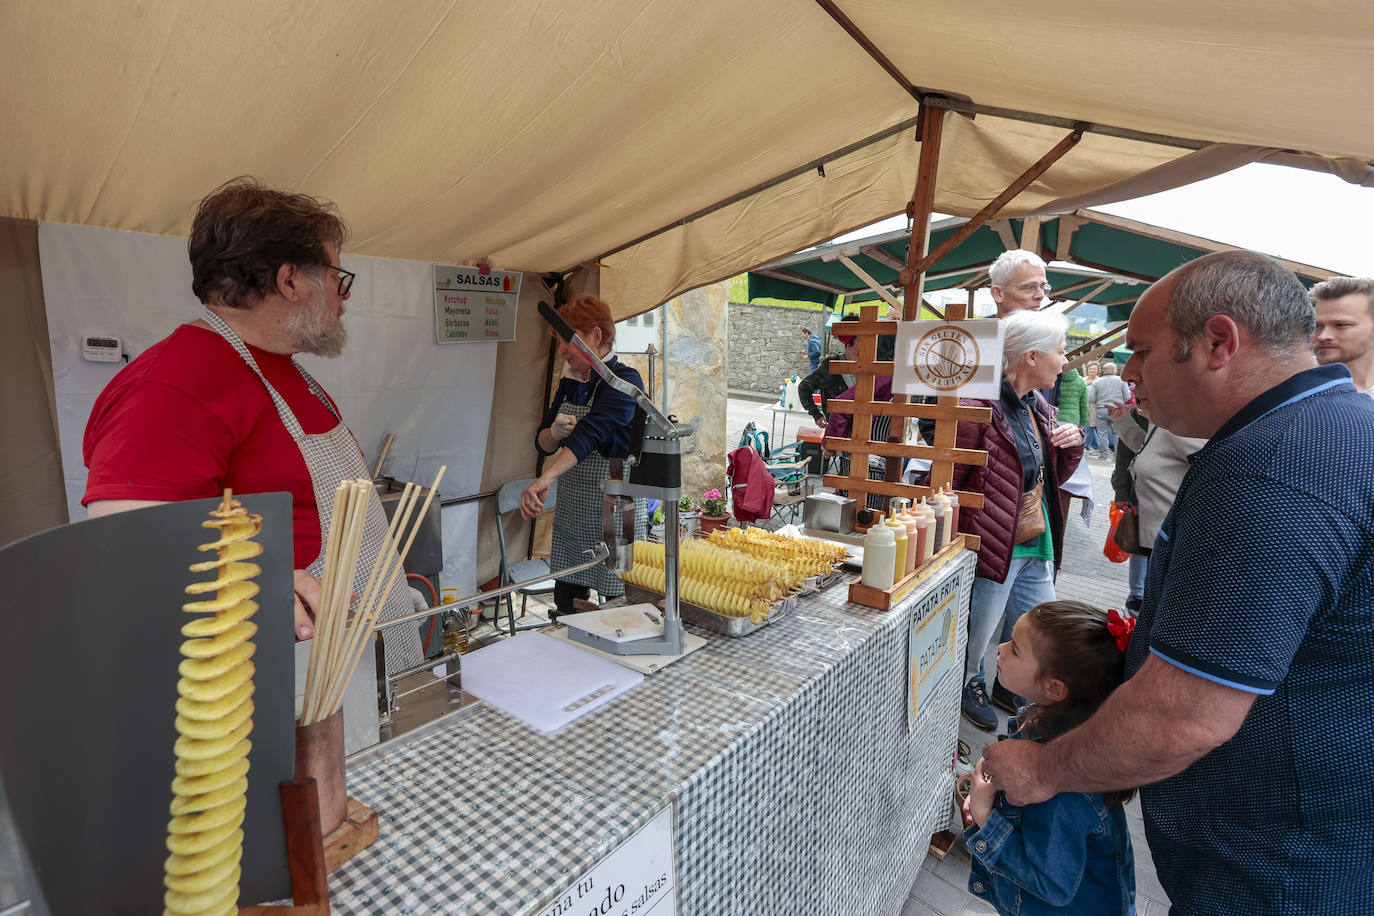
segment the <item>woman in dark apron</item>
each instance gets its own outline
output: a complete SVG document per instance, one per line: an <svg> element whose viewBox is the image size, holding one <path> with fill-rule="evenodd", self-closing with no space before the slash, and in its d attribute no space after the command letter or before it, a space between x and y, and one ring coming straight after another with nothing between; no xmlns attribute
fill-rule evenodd
<svg viewBox="0 0 1374 916"><path fill-rule="evenodd" d="M576 348L560 340L559 353L569 366L537 431L536 448L549 458L540 477L522 492L521 512L528 520L540 512L553 481L559 480L549 565L555 571L587 561L587 551L603 539L601 519L602 483L609 475L610 460L627 457L631 448L630 431L635 410L634 399L606 385ZM611 354L616 327L607 304L593 295L575 297L559 309L559 313L614 374L643 390L641 375ZM555 581L555 615L574 613L573 599L586 598L593 587L602 599L623 595L624 584L604 566L598 565ZM647 528L644 500L636 500L635 539L644 539Z"/></svg>

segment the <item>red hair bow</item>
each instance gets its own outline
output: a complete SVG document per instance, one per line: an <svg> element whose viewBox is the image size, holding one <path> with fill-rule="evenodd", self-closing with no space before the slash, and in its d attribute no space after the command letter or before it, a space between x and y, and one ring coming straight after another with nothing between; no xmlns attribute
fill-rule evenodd
<svg viewBox="0 0 1374 916"><path fill-rule="evenodd" d="M1115 609L1108 609L1107 629L1110 635L1114 637L1119 651L1125 653L1129 644L1137 622L1136 617L1124 617Z"/></svg>

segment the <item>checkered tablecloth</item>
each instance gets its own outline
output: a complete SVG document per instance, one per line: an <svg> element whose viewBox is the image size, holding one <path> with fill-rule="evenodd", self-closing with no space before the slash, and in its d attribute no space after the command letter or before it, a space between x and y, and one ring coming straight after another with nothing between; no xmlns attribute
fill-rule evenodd
<svg viewBox="0 0 1374 916"><path fill-rule="evenodd" d="M958 633L964 634L975 556L963 552L890 613L848 604L843 583L802 601L793 613L747 638L714 636L704 648L645 680L641 686L551 736L541 736L504 714L486 707L349 772L348 793L379 812L380 840L331 875L332 905L336 913L454 914L500 916L535 913L670 803L677 806L675 836L681 913L705 916L787 914L896 914L933 831L945 826L952 786L951 762L958 731L958 678L947 678L908 733L906 716L907 628L911 606L950 577L963 577ZM961 664L965 636L960 636L954 663Z"/></svg>

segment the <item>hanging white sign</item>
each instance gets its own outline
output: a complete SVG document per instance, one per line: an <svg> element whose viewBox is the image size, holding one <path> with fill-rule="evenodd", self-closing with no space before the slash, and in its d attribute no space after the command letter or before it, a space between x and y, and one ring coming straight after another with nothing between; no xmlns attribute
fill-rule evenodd
<svg viewBox="0 0 1374 916"><path fill-rule="evenodd" d="M436 341L441 344L481 341L491 342L515 340L516 309L522 273L490 270L485 273L478 267L434 265Z"/></svg>
<svg viewBox="0 0 1374 916"><path fill-rule="evenodd" d="M997 319L974 319L961 321L919 320L901 322L897 331L894 363L893 392L911 395L997 398L1000 392L1003 326Z"/></svg>

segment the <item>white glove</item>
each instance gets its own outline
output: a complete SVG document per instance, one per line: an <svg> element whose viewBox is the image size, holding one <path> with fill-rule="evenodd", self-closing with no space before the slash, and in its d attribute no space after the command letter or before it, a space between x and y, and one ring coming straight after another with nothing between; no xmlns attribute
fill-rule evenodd
<svg viewBox="0 0 1374 916"><path fill-rule="evenodd" d="M577 422L577 418L569 414L564 414L560 413L556 417L550 427L550 433L555 441L561 441L566 439L572 432Z"/></svg>

